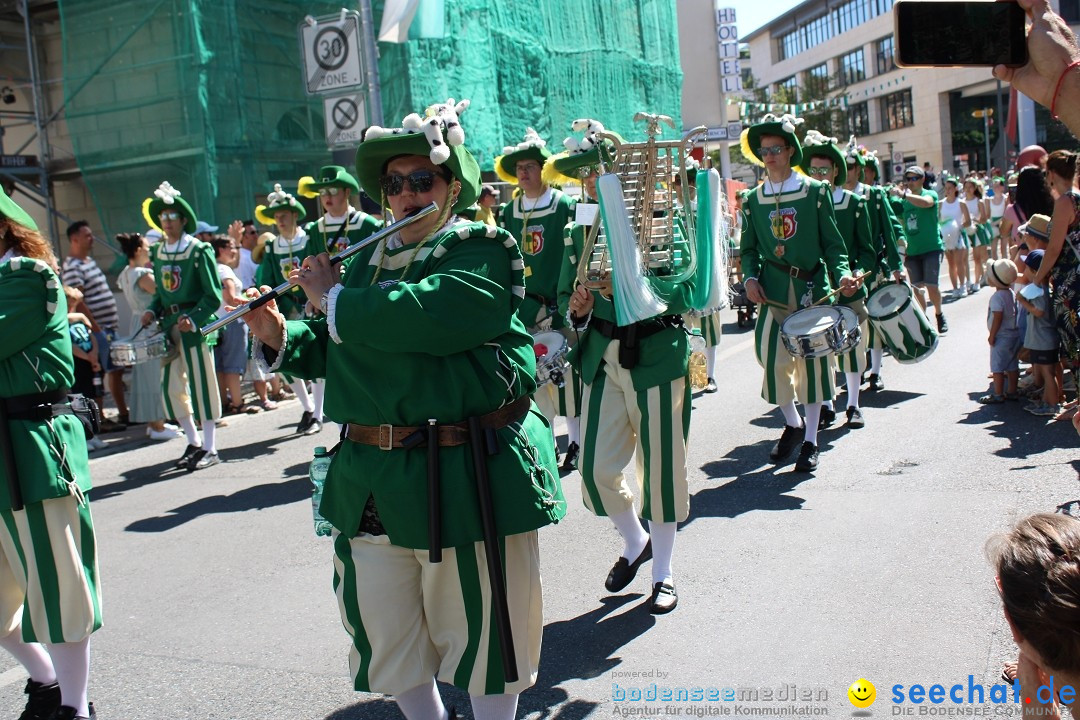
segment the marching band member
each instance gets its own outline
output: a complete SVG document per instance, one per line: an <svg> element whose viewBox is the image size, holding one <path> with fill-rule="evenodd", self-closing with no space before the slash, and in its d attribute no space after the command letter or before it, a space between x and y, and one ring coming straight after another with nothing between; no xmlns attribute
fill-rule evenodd
<svg viewBox="0 0 1080 720"><path fill-rule="evenodd" d="M327 250L320 240L310 236L299 224L306 216L306 210L293 195L284 192L280 184L275 184L274 189L267 197L267 205L258 205L255 210L256 219L263 224L273 224L279 233L267 245L256 274L256 286L266 285L274 287L288 280L290 273L299 268L304 258ZM297 434L312 435L321 431L323 420L323 402L325 395L325 380L313 379L314 404L305 380L293 378L286 375L285 379L303 407L302 417L296 427ZM298 286L277 298L278 308L287 319L297 319L305 315L306 299Z"/></svg>
<svg viewBox="0 0 1080 720"><path fill-rule="evenodd" d="M876 269L878 262L871 241L871 229L869 213L864 197L843 187L848 178L848 168L845 156L836 145L836 138L826 138L818 132L809 130L803 140L803 161L799 168L809 176L830 185L837 227L845 243L849 267L857 277L869 269ZM841 296L839 303L850 307L857 315L861 332L859 342L851 349L837 356L840 373L844 373L847 392L846 426L855 429L864 427L865 423L859 403L862 373L867 369L867 316L865 306L867 294L865 283L860 282L855 294ZM831 425L836 416L831 400L826 400L822 409L819 430Z"/></svg>
<svg viewBox="0 0 1080 720"><path fill-rule="evenodd" d="M150 251L157 293L141 319L144 327L157 319L172 341L175 355L163 362L162 385L167 416L176 418L187 438L188 447L175 466L191 471L215 465L219 462L215 439L216 421L222 417L221 401L211 346L217 337L204 339L198 328L211 320L222 303L222 289L213 248L192 235L196 226L196 217L192 208L168 182L163 182L143 204L144 217L152 227L160 227L164 236L162 241L152 246ZM195 420L201 422L203 437L199 436Z"/></svg>
<svg viewBox="0 0 1080 720"><path fill-rule="evenodd" d="M425 119L410 114L400 129L371 128L356 152L357 174L366 193L385 196L395 218L403 219L434 201L442 208L355 254L342 276L326 254L307 258L293 277L324 316L288 322L272 302L246 317L255 337L252 356L302 377L326 377L328 417L349 425L326 480L321 512L334 525L335 589L343 623L353 639L349 660L356 690L392 694L408 720L446 720L449 715L438 694L435 678L470 692L475 716L482 720L509 720L515 716L518 694L536 681L543 623L537 528L558 521L565 513L549 424L529 399L535 387L532 341L515 313L524 293L521 255L514 238L502 230L455 216L480 194L480 169L466 147L458 116L469 103L452 101L430 108ZM508 680L493 611L492 555L501 556L514 655L507 658L519 679ZM496 536L484 543L484 520L489 520ZM490 473L492 493L477 496ZM446 520L438 531L431 529L438 517Z"/></svg>
<svg viewBox="0 0 1080 720"><path fill-rule="evenodd" d="M74 371L66 302L57 273L57 260L30 216L0 189L0 297L4 310L0 322L5 340L0 356L0 432L6 437L0 444L0 535L0 645L21 664L29 676L25 689L28 698L22 718L94 719L93 705L87 702L90 635L102 626L95 531L88 496L91 486L84 426L68 399Z"/></svg>
<svg viewBox="0 0 1080 720"><path fill-rule="evenodd" d="M298 195L310 198L319 197L324 213L319 219L307 224L304 229L307 234L318 241L318 245L331 254L336 253L376 232L383 225L380 221L367 213L352 206L351 201L354 193L359 195L360 187L357 181L344 167L334 165L321 167L318 181L309 176L300 179L298 183Z"/></svg>
<svg viewBox="0 0 1080 720"><path fill-rule="evenodd" d="M610 517L625 545L604 583L609 592L623 591L634 579L641 564L653 559L650 613L662 614L675 610L678 600L671 569L677 524L689 516L686 452L691 408L688 374L689 345L680 314L689 310L693 282L673 283L658 277L647 278L654 292L668 304L668 314L626 326L618 326L612 297L576 284L578 263L590 261L582 256L587 226L578 224L566 229L571 244L560 279L559 309L581 335L569 358L585 383L582 404L585 413L582 431L582 452L578 467L582 477L582 494L586 506L596 515ZM583 184L588 195L596 198L596 167L600 161L601 144L589 142L584 152L571 153L560 169L565 173L576 167L584 171ZM632 487L623 473L633 454L636 458L636 487ZM640 516L650 523L646 534L634 505L635 494L643 499ZM604 129L597 122L592 129Z"/></svg>
<svg viewBox="0 0 1080 720"><path fill-rule="evenodd" d="M527 330L532 333L550 329L558 331L565 327L564 319L558 315L556 301L560 271L563 264L563 229L574 216L575 201L559 190L549 186L542 176L544 164L552 155L545 142L531 127L519 145L505 147L503 154L495 159L495 169L500 178L519 188L520 192L501 209L499 224L518 240L525 262L525 279L526 295L517 312ZM575 377L561 388L551 382L538 389L534 399L553 425L556 415L567 418L568 448L561 467L564 472L572 471L580 449L579 415L580 401L580 384Z"/></svg>
<svg viewBox="0 0 1080 720"><path fill-rule="evenodd" d="M764 370L762 397L768 402L779 406L785 418L785 430L769 454L772 461L783 462L797 447L801 449L794 469L805 472L815 470L818 464L817 431L823 401L832 399L835 391L830 357L797 358L788 353L780 339L780 324L806 300L815 301L830 293L832 278L839 278L840 289L849 296L858 288L849 271L844 242L837 228L828 186L793 172L792 167L801 162L803 153L794 128L801 120L788 115L778 118L770 114L743 133L743 154L765 164L766 180L744 198L743 225L740 251L747 295L752 302L762 305L755 331L757 357ZM795 406L796 398L805 405L805 424Z"/></svg>

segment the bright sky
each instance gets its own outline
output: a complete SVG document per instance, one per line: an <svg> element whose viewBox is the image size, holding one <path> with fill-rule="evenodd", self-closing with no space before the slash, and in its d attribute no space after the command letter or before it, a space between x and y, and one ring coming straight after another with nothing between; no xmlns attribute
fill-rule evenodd
<svg viewBox="0 0 1080 720"><path fill-rule="evenodd" d="M731 0L727 7L735 7L737 24L740 38L755 30L799 4L803 0L773 0L765 2L758 0Z"/></svg>

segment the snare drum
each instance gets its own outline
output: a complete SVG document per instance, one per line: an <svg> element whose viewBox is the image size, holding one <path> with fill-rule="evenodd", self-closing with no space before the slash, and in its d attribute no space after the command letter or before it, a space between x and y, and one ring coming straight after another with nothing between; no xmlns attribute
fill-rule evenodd
<svg viewBox="0 0 1080 720"><path fill-rule="evenodd" d="M837 305L836 308L843 315L844 321L844 326L847 330L840 345L836 350L837 354L847 352L857 346L862 337L862 333L857 313L851 307L844 305Z"/></svg>
<svg viewBox="0 0 1080 720"><path fill-rule="evenodd" d="M128 367L153 360L159 360L165 357L169 351L169 341L164 333L159 332L151 335L114 340L110 345L110 357L113 364L119 367Z"/></svg>
<svg viewBox="0 0 1080 720"><path fill-rule="evenodd" d="M893 283L883 285L872 292L866 301L866 308L870 321L898 363L913 363L921 361L933 353L938 343L938 334L930 324L925 314L915 300L910 285Z"/></svg>
<svg viewBox="0 0 1080 720"><path fill-rule="evenodd" d="M569 349L567 341L560 333L551 331L533 333L533 345L536 358L536 372L535 376L537 389L550 382L559 387L563 387L565 383L565 377L569 372L569 363L565 360Z"/></svg>
<svg viewBox="0 0 1080 720"><path fill-rule="evenodd" d="M780 326L781 339L790 354L796 357L816 358L837 352L843 347L849 333L844 314L838 308L831 306L815 306L796 311L786 318ZM858 330L857 320L854 328Z"/></svg>

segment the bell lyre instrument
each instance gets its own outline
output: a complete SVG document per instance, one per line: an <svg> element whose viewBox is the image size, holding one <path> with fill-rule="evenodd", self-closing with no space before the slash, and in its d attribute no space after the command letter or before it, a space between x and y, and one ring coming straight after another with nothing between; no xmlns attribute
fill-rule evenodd
<svg viewBox="0 0 1080 720"><path fill-rule="evenodd" d="M406 217L387 226L364 239L351 245L330 258L331 265L336 265L347 259L369 245L378 242L426 216L439 210L438 205L433 202L415 211ZM201 335L206 336L238 319L282 295L299 283L286 281L250 302L240 306L200 329Z"/></svg>

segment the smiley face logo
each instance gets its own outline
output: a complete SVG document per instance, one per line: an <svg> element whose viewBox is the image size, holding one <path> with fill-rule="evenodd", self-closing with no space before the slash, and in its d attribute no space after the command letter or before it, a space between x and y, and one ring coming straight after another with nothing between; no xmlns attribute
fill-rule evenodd
<svg viewBox="0 0 1080 720"><path fill-rule="evenodd" d="M865 679L860 678L848 688L848 697L853 706L857 708L864 709L873 704L876 698L876 689L874 685Z"/></svg>

